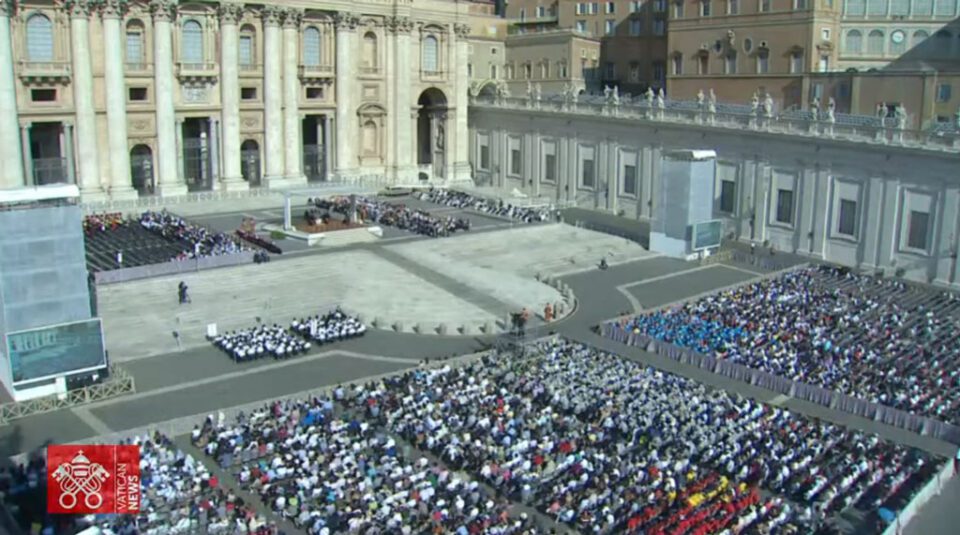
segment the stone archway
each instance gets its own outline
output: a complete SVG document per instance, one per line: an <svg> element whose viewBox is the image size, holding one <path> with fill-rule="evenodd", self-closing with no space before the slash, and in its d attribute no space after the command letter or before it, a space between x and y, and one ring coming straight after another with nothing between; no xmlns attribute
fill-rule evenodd
<svg viewBox="0 0 960 535"><path fill-rule="evenodd" d="M445 172L447 149L447 119L448 107L447 98L441 90L431 87L422 92L418 100L417 131L417 162L421 169L425 166L429 166L433 178L444 178Z"/></svg>
<svg viewBox="0 0 960 535"><path fill-rule="evenodd" d="M486 100L495 100L497 93L497 84L493 81L488 81L481 86L477 92L476 98Z"/></svg>
<svg viewBox="0 0 960 535"><path fill-rule="evenodd" d="M142 144L138 144L132 148L130 152L131 180L133 188L137 191L140 196L152 195L155 189L153 168L152 151L148 145Z"/></svg>

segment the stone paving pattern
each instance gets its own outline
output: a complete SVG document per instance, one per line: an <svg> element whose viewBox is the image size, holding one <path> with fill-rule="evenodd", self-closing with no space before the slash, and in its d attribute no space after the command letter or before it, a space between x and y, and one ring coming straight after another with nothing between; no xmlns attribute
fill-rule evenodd
<svg viewBox="0 0 960 535"><path fill-rule="evenodd" d="M199 421L203 414L218 408L259 402L312 389L414 367L424 358L436 359L483 350L496 341L490 336L432 336L372 330L366 336L318 349L298 359L278 362L265 360L238 366L212 347L206 346L130 361L123 365L137 380L137 394L88 406L25 418L0 428L0 451L7 455L33 450L48 441L69 442L184 418L185 425ZM451 257L458 261L530 276L531 272L577 272L561 278L575 293L579 304L574 314L548 326L568 337L721 388L829 421L874 432L887 439L952 457L957 447L828 408L788 398L777 397L773 393L605 339L592 332L591 327L632 307L624 289L646 309L688 299L710 290L741 283L761 274L759 268L740 265L716 265L704 267L646 253L603 271L590 268L605 245L580 250L583 255L570 261L569 253L556 254L560 245L567 252L565 240L548 239L552 245L537 248L537 237L570 227L552 226L493 232L481 238L469 234L443 240L409 241L429 254ZM955 526L960 517L955 505L960 498L960 478L955 478L902 532L908 535L944 535L956 533ZM314 281L325 273L340 271L359 276L351 263L342 260L358 253L352 250L328 255L307 255L302 258L315 260L314 269L300 269ZM155 299L169 299L175 306L175 281L169 293L116 295L110 299L133 299L138 305L129 307L128 314L149 313ZM136 339L137 345L150 346L158 335L133 319L118 336ZM282 271L296 277L301 266L295 258L257 267L264 272ZM237 292L258 292L257 269L236 278ZM490 248L499 234L505 243L500 254L494 249L469 255L469 249L482 243L458 243L487 240ZM526 257L511 264L507 245ZM373 252L364 252L366 262L387 263ZM234 308L230 300L222 299L210 307ZM420 268L429 269L429 261L416 256ZM463 282L456 272L445 272L448 279ZM424 283L420 277L407 273L421 289ZM290 284L302 293L310 284ZM214 276L208 284L226 281ZM476 307L463 298L461 306ZM116 328L107 323L108 335ZM529 234L525 242L516 235ZM202 292L194 293L195 305Z"/></svg>

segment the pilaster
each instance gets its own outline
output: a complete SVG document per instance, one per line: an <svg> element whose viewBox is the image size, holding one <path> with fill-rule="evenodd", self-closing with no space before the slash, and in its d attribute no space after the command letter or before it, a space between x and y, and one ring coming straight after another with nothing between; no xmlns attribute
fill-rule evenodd
<svg viewBox="0 0 960 535"><path fill-rule="evenodd" d="M222 128L222 174L218 187L225 191L240 191L249 189L249 184L243 180L241 168L240 116L239 111L240 96L239 75L239 37L238 24L243 12L242 5L231 3L222 3L219 8L221 47L221 78L220 82L222 110L221 114ZM214 151L217 147L216 138L217 131L215 126L211 129Z"/></svg>
<svg viewBox="0 0 960 535"><path fill-rule="evenodd" d="M286 8L282 29L283 43L283 81L284 85L283 102L284 108L283 119L285 139L285 184L305 184L306 179L302 170L302 125L299 109L299 100L301 89L298 70L299 61L300 27L303 15L303 10L295 8Z"/></svg>
<svg viewBox="0 0 960 535"><path fill-rule="evenodd" d="M282 8L268 5L264 7L262 14L264 26L264 78L263 82L264 92L264 121L265 139L263 156L265 161L265 181L269 188L281 184L285 170L285 161L283 113L283 79L281 26L285 13Z"/></svg>
<svg viewBox="0 0 960 535"><path fill-rule="evenodd" d="M450 159L453 164L453 173L449 176L451 180L470 180L468 133L468 101L469 75L468 71L469 57L469 45L468 38L470 30L470 25L457 23L453 27L452 37L454 38L451 72L451 81L454 88L454 104L456 108L454 119L455 142L453 146L454 149Z"/></svg>
<svg viewBox="0 0 960 535"><path fill-rule="evenodd" d="M155 116L157 135L157 192L162 196L175 196L187 194L187 188L183 179L182 160L182 127L175 117L172 34L172 22L176 16L176 3L171 0L151 0L150 9L153 19Z"/></svg>
<svg viewBox="0 0 960 535"><path fill-rule="evenodd" d="M412 140L416 139L414 133L414 117L411 113L414 103L411 96L411 41L410 34L414 27L412 20L404 16L387 17L386 26L389 34L393 35L394 45L394 76L390 93L392 100L390 112L396 118L392 135L395 149L396 179L399 183L414 183L417 179L417 170L413 160L415 152L412 145Z"/></svg>
<svg viewBox="0 0 960 535"><path fill-rule="evenodd" d="M93 81L90 52L89 19L97 4L87 0L75 0L68 4L71 30L72 84L75 107L78 144L79 185L84 202L101 200L106 196L103 188L97 143L98 139L94 106Z"/></svg>
<svg viewBox="0 0 960 535"><path fill-rule="evenodd" d="M354 173L358 164L356 153L356 126L357 122L353 82L356 76L354 50L356 46L356 29L359 23L359 18L351 12L338 12L334 19L336 31L336 85L335 90L337 109L337 166L335 172L338 176L348 176Z"/></svg>

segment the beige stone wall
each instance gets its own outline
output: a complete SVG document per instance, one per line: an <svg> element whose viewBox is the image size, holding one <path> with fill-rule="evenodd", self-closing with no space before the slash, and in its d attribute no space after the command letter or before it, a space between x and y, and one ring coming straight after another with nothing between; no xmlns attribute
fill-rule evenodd
<svg viewBox="0 0 960 535"><path fill-rule="evenodd" d="M506 40L507 59L504 79L510 84L512 93L526 92L526 82L539 83L545 93L560 92L565 84L572 83L579 88L585 88L596 81L591 77L600 63L600 44L598 40L582 36L574 32L562 30L555 31L511 36Z"/></svg>

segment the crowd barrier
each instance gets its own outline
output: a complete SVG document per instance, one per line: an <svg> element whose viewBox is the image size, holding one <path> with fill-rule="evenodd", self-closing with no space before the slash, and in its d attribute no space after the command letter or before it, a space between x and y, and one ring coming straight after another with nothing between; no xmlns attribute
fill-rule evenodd
<svg viewBox="0 0 960 535"><path fill-rule="evenodd" d="M933 478L914 496L902 510L898 512L894 521L890 523L884 531L882 535L899 535L908 523L920 510L926 503L939 494L953 476L956 475L954 462L948 459L943 468L935 474Z"/></svg>
<svg viewBox="0 0 960 535"><path fill-rule="evenodd" d="M654 339L645 335L628 332L617 322L608 322L601 325L601 333L606 337L631 346L640 347L650 352L727 377L767 389L787 396L814 403L890 425L922 435L932 437L955 444L960 444L960 427L931 418L912 414L908 412L850 396L821 387L794 380L694 351Z"/></svg>
<svg viewBox="0 0 960 535"><path fill-rule="evenodd" d="M97 272L94 275L97 285L111 284L147 278L193 272L209 269L253 263L254 251L244 251L232 254L200 258L198 259L172 260L168 262Z"/></svg>

